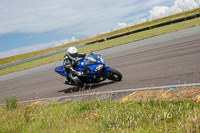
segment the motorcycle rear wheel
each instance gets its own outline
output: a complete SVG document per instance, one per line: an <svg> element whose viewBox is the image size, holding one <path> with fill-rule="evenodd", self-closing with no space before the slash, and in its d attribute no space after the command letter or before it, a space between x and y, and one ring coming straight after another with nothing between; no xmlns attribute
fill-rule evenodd
<svg viewBox="0 0 200 133"><path fill-rule="evenodd" d="M110 80L117 81L121 81L122 79L122 74L118 71L113 68L109 68L111 69L107 72L106 78Z"/></svg>

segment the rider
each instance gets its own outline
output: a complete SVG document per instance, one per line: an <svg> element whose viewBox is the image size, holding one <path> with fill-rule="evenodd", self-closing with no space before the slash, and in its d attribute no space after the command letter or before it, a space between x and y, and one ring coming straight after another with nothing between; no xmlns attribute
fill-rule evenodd
<svg viewBox="0 0 200 133"><path fill-rule="evenodd" d="M75 83L75 85L81 85L82 83L82 81L78 78L80 77L84 75L85 74L81 71L76 71L75 68L76 64L77 66L77 62L78 58L83 58L87 55L85 54L79 54L77 48L75 47L70 47L67 49L67 53L64 57L64 59L63 64L66 71L70 78L68 78L69 82L69 84L71 84Z"/></svg>

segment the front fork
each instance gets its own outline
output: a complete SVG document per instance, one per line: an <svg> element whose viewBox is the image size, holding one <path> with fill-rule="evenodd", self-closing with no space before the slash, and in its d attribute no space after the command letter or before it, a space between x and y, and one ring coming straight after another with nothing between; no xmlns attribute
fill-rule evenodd
<svg viewBox="0 0 200 133"><path fill-rule="evenodd" d="M111 68L107 66L103 68L105 69L102 71L104 71L103 76L104 74L103 78L104 76L104 81L107 77L109 80L108 76L109 78L111 73L109 73L110 69ZM111 76L112 76L112 75L111 74Z"/></svg>

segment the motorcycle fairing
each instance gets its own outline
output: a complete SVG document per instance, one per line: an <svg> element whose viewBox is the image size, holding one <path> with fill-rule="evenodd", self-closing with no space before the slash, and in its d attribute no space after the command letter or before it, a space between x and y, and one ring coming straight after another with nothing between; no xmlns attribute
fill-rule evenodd
<svg viewBox="0 0 200 133"><path fill-rule="evenodd" d="M69 77L65 70L64 66L58 66L60 67L56 67L55 70L57 73L65 77Z"/></svg>
<svg viewBox="0 0 200 133"><path fill-rule="evenodd" d="M107 73L110 69L110 67L106 66L105 67L104 61L101 55L99 54L95 55L93 54L89 54L90 58L94 58L93 59L94 62L89 61L86 59L81 59L79 60L76 68L74 68L78 71L84 71L85 67L88 67L90 69L89 73L86 74L85 77L86 78L88 83L96 83L106 80L106 71ZM56 72L65 77L69 77L64 68L64 66L58 66L60 67L56 67L55 70Z"/></svg>

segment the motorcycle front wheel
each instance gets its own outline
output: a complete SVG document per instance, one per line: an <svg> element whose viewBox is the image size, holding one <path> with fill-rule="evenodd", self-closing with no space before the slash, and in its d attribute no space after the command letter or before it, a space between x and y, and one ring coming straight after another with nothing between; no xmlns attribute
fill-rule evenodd
<svg viewBox="0 0 200 133"><path fill-rule="evenodd" d="M107 72L106 77L107 79L115 81L121 81L122 79L122 74L118 71L113 68L109 68L111 69Z"/></svg>

